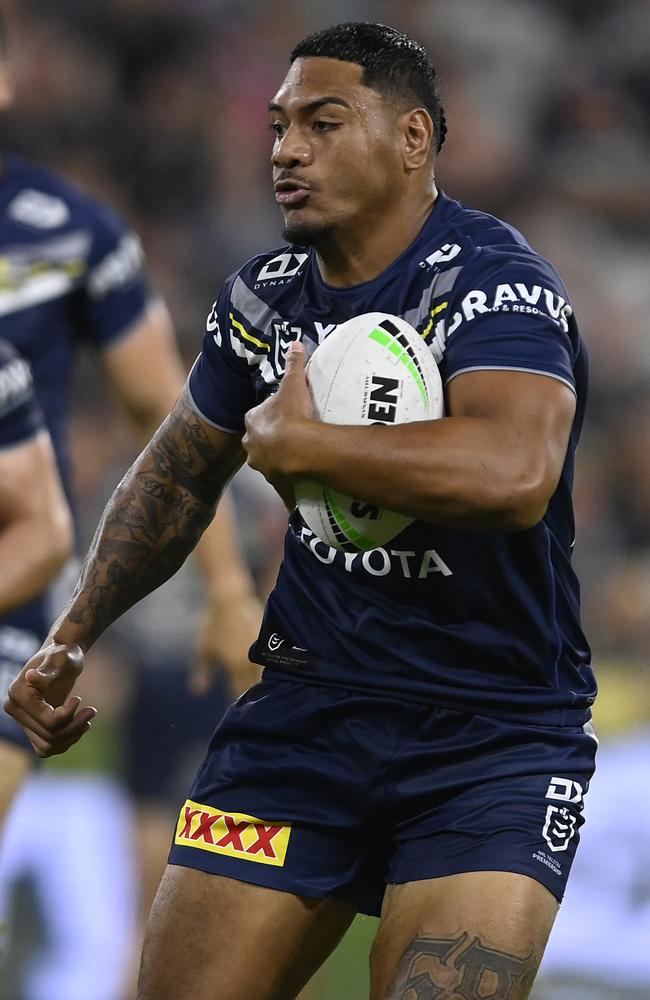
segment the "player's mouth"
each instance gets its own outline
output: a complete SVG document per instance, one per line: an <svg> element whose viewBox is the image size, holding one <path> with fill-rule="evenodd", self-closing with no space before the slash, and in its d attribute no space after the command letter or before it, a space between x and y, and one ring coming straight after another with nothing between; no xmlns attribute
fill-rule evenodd
<svg viewBox="0 0 650 1000"><path fill-rule="evenodd" d="M274 187L275 191L275 199L277 203L286 206L294 206L305 200L309 196L310 188L304 181L295 179L286 178L276 182Z"/></svg>

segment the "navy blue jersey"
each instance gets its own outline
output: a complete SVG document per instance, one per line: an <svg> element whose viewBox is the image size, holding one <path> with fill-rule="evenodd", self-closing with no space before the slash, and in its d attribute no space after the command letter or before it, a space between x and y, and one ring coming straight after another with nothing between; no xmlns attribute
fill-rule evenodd
<svg viewBox="0 0 650 1000"><path fill-rule="evenodd" d="M64 485L69 496L70 490L66 435L70 406L75 353L82 340L100 349L112 344L142 317L149 295L143 272L143 255L138 239L114 213L62 179L24 159L13 155L2 158L0 177L0 337L10 341L28 361L32 369L36 393L50 431Z"/></svg>
<svg viewBox="0 0 650 1000"><path fill-rule="evenodd" d="M44 425L42 412L36 401L31 373L29 365L8 342L0 339L0 451L28 442ZM24 629L40 635L46 626L45 619L45 600L38 598L29 602L21 608L4 617L0 616L0 662L4 652L3 644L6 638L4 626L8 623L15 629Z"/></svg>
<svg viewBox="0 0 650 1000"><path fill-rule="evenodd" d="M52 173L20 157L9 154L0 161L0 337L14 345L32 369L35 393L51 436L64 488L71 499L67 436L75 355L83 341L100 349L109 346L133 327L143 315L150 296L144 275L142 251L138 239L113 212ZM46 595L0 619L0 629L24 630L42 639L50 622L49 602Z"/></svg>
<svg viewBox="0 0 650 1000"><path fill-rule="evenodd" d="M576 393L577 408L561 480L542 522L520 533L463 530L415 521L385 547L362 553L339 553L316 537L295 510L290 520L282 566L253 656L267 666L316 683L379 691L484 714L579 725L588 719L595 692L589 649L579 624L579 585L571 566L574 524L571 500L574 456L584 412L587 383L587 360L564 285L550 264L533 251L519 232L493 217L464 207L441 193L427 222L411 246L376 279L353 287L330 287L322 281L313 249L291 245L254 258L228 280L210 314L202 352L189 378L195 409L214 426L241 434L246 411L269 394L281 378L290 341L301 338L309 354L338 325L361 313L383 311L403 317L421 333L438 364L444 383L470 370L513 370L537 373L562 381Z"/></svg>
<svg viewBox="0 0 650 1000"><path fill-rule="evenodd" d="M9 343L0 339L0 450L18 445L30 439L43 425L43 418L35 397L31 372L28 364Z"/></svg>

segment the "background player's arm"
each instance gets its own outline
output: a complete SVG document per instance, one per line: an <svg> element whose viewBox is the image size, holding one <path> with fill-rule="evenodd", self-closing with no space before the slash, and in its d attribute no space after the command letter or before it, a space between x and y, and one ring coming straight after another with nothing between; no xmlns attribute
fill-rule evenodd
<svg viewBox="0 0 650 1000"><path fill-rule="evenodd" d="M214 663L220 662L228 669L233 693L237 695L254 681L260 670L248 660L248 650L259 629L262 610L255 595L254 586L239 545L237 528L229 497L225 496L198 543L195 556L203 578L206 606L198 640L198 656L193 675L193 687L200 691L208 686ZM103 353L104 365L114 392L144 440L148 440L168 415L183 387L185 376L182 361L178 352L171 318L164 304L159 299L151 304L138 325Z"/></svg>
<svg viewBox="0 0 650 1000"><path fill-rule="evenodd" d="M437 421L387 426L354 427L325 424L306 417L309 397L304 377L304 356L298 348L290 356L290 365L279 392L249 413L244 444L251 464L272 482L311 478L352 496L423 520L447 525L509 531L523 530L541 521L561 474L575 410L575 396L568 386L552 377L515 371L474 371L457 376L447 385L447 417Z"/></svg>
<svg viewBox="0 0 650 1000"><path fill-rule="evenodd" d="M73 546L72 520L59 478L49 435L43 430L34 436L0 452L0 616L36 596L53 578L71 554Z"/></svg>
<svg viewBox="0 0 650 1000"><path fill-rule="evenodd" d="M106 508L82 568L80 578L68 605L52 628L42 650L31 659L12 686L4 708L22 725L40 756L63 752L84 734L95 712L90 707L80 708L80 700L69 695L81 670L83 654L103 631L124 612L171 577L193 549L213 514L223 488L244 459L239 437L216 430L200 419L183 394L170 414L114 492Z"/></svg>

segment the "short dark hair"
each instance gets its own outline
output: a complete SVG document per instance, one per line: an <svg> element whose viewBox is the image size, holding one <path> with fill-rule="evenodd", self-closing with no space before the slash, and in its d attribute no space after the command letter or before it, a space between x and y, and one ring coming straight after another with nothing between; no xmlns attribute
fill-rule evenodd
<svg viewBox="0 0 650 1000"><path fill-rule="evenodd" d="M423 46L405 34L391 27L376 22L345 22L314 32L299 42L291 52L290 62L307 57L325 57L358 64L364 69L362 83L387 97L404 101L414 101L424 107L432 117L436 138L436 152L440 151L447 131L438 78Z"/></svg>
<svg viewBox="0 0 650 1000"><path fill-rule="evenodd" d="M6 57L8 48L8 37L6 19L4 13L0 10L0 58Z"/></svg>

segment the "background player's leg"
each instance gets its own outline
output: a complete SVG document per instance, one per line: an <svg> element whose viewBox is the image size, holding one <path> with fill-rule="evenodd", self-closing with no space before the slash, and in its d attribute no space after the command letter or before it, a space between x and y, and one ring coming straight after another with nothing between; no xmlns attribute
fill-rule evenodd
<svg viewBox="0 0 650 1000"><path fill-rule="evenodd" d="M3 824L16 793L22 785L33 764L35 758L33 753L27 750L0 739L0 837Z"/></svg>
<svg viewBox="0 0 650 1000"><path fill-rule="evenodd" d="M350 904L331 899L315 900L177 866L168 866L153 906L145 939L137 1000L248 1000L292 1000L341 939L356 913Z"/></svg>
<svg viewBox="0 0 650 1000"><path fill-rule="evenodd" d="M385 898L379 930L371 952L371 1000L405 1000L414 996L431 997L462 996L470 1000L523 1000L527 998L558 908L557 901L546 888L527 876L502 872L475 872L389 886Z"/></svg>

